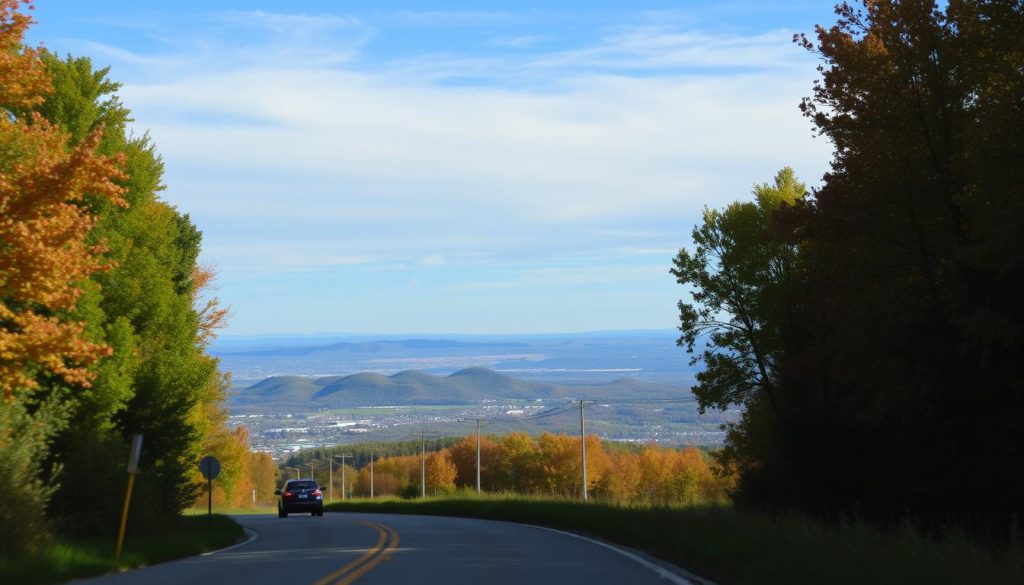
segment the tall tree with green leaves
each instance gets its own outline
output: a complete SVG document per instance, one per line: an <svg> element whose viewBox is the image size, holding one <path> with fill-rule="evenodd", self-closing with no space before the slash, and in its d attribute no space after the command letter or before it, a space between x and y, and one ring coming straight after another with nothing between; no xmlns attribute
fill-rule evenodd
<svg viewBox="0 0 1024 585"><path fill-rule="evenodd" d="M837 6L837 22L797 41L821 58L821 78L801 107L819 131L836 145L832 168L810 202L786 216L788 239L799 244L793 319L785 323L785 349L778 360L777 397L781 418L750 412L733 446L752 455L739 488L740 500L833 514L844 509L887 522L911 515L937 524L954 517L1005 530L1024 507L1024 397L1024 309L1019 292L1024 286L1024 64L1024 3L1006 0L958 0L940 4L929 0L889 0ZM775 439L764 448L764 431Z"/></svg>
<svg viewBox="0 0 1024 585"><path fill-rule="evenodd" d="M671 271L679 284L689 287L692 302L679 301L681 338L677 342L694 355L690 365L702 364L703 368L697 375L698 384L693 388L702 412L709 407L722 409L763 400L777 413L779 409L777 394L777 363L782 344L779 322L787 311L785 290L796 264L797 248L776 236L774 215L781 207L794 205L804 197L807 187L796 178L793 169L786 167L778 172L773 182L754 186L754 202L733 202L722 211L705 208L702 223L693 229L694 250L680 249Z"/></svg>
<svg viewBox="0 0 1024 585"><path fill-rule="evenodd" d="M74 142L65 130L31 111L53 93L50 79L37 50L22 46L23 36L32 19L21 9L28 2L0 0L0 489L6 500L0 511L0 554L30 551L45 543L49 529L44 516L61 465L50 458L52 438L67 424L70 411L67 402L91 390L97 375L89 368L112 349L100 340L90 339L87 322L77 312L88 292L81 282L109 266L102 255L105 249L103 238L91 238L96 218L85 203L87 198L115 207L123 205L118 157L105 157L96 152L102 133L93 128Z"/></svg>
<svg viewBox="0 0 1024 585"><path fill-rule="evenodd" d="M94 69L89 58L42 56L53 81L54 92L35 108L39 115L69 130L74 142L103 127L99 151L124 159L126 172L122 184L127 208L115 207L94 196L85 200L99 219L89 237L107 243L107 256L115 267L83 284L86 292L76 311L86 324L89 338L112 347L114 355L94 366L94 387L66 401L76 414L68 428L58 437L54 456L64 465L64 478L54 511L67 530L84 532L111 531L115 527L124 478L124 461L130 436L138 431L145 435L142 464L147 473L140 476L136 489L140 512L132 517L141 525L153 525L161 515L173 515L192 502L196 488L194 466L205 436L224 426L219 410L226 381L216 369L216 361L204 353L208 333L196 305L196 274L201 235L190 220L161 199L163 164L148 136L134 136L129 132L130 112L117 99L118 84L107 79L107 69Z"/></svg>

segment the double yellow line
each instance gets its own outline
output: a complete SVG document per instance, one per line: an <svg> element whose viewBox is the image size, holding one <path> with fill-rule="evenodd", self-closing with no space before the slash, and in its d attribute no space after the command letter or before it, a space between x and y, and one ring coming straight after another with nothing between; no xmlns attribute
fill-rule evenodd
<svg viewBox="0 0 1024 585"><path fill-rule="evenodd" d="M366 521L360 521L359 523L373 528L378 531L379 536L376 544L359 558L345 565L336 571L317 581L314 585L349 585L389 556L391 552L397 548L399 541L399 534L390 527L372 522Z"/></svg>

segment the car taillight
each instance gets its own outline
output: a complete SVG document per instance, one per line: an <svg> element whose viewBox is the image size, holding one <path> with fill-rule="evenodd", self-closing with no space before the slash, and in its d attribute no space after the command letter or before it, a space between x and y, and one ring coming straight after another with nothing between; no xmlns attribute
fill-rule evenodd
<svg viewBox="0 0 1024 585"><path fill-rule="evenodd" d="M283 496L289 497L295 495L291 492L287 492L287 491L283 493Z"/></svg>
<svg viewBox="0 0 1024 585"><path fill-rule="evenodd" d="M315 496L322 496L322 494L321 490L317 489L313 492L314 497Z"/></svg>

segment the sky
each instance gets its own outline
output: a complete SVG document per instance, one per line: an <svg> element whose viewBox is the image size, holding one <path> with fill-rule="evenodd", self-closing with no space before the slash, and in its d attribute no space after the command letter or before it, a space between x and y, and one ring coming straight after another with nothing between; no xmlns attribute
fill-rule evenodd
<svg viewBox="0 0 1024 585"><path fill-rule="evenodd" d="M202 261L218 271L218 298L231 308L230 335L338 333L545 333L630 329L671 329L678 324L676 301L687 294L668 272L680 247L688 247L703 208L751 198L752 185L769 181L780 168L790 165L809 186L818 186L831 158L831 146L798 111L799 100L811 92L817 60L792 43L792 36L835 21L829 2L413 1L116 1L38 0L28 41L63 55L86 56L122 84L120 99L134 114L133 132L149 134L166 164L164 199L191 217L203 234Z"/></svg>

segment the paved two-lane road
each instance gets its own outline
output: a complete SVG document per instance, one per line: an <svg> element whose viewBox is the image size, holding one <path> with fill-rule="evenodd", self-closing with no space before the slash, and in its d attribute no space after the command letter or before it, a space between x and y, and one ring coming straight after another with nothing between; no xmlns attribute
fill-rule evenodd
<svg viewBox="0 0 1024 585"><path fill-rule="evenodd" d="M633 584L698 583L635 556L573 535L531 526L503 522L443 517L372 514L327 513L323 518L295 514L284 520L272 515L236 516L236 520L258 536L249 542L220 552L79 582L93 584L195 584L254 583L333 585L366 584L490 584Z"/></svg>

